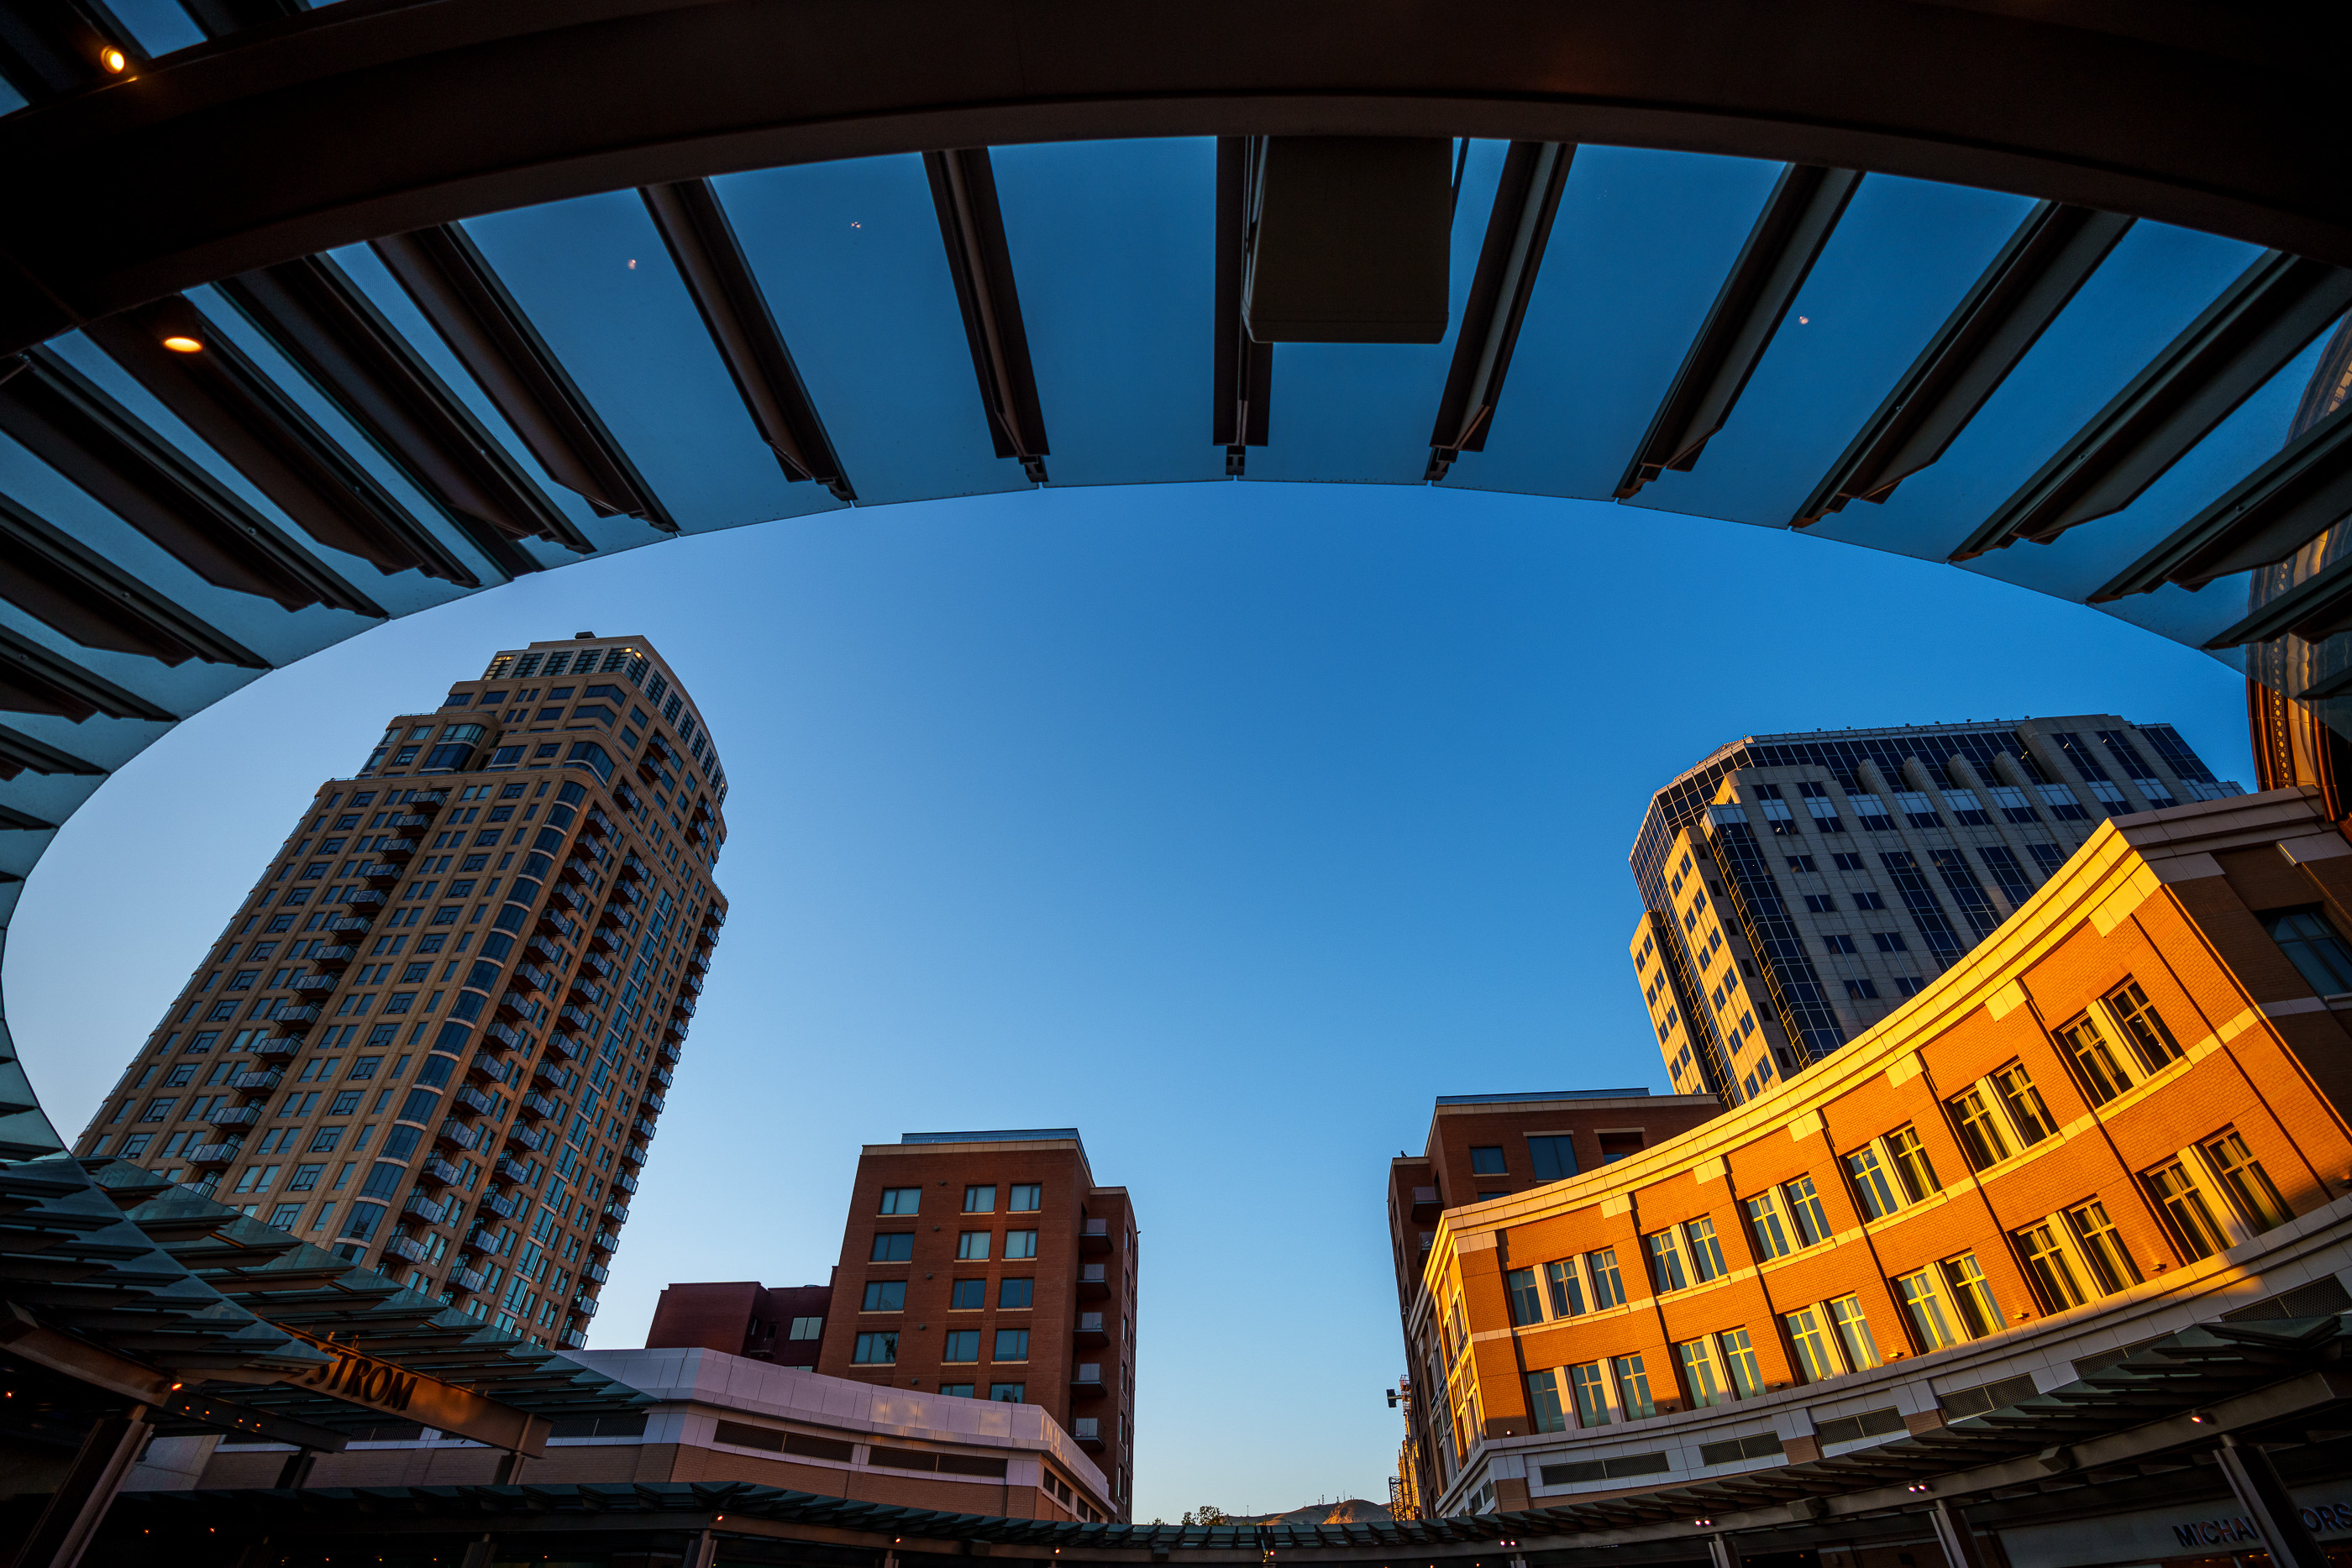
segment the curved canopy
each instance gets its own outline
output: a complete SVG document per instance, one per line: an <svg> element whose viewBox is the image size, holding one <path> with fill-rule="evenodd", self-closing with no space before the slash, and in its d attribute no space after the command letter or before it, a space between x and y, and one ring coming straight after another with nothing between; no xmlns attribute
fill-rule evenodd
<svg viewBox="0 0 2352 1568"><path fill-rule="evenodd" d="M128 757L241 683L377 622L564 562L690 533L864 505L1055 485L1288 480L1417 484L1609 500L1678 568L1676 514L1734 519L1953 562L2109 612L2220 654L2331 631L2352 590L2326 570L2274 600L2251 588L2352 507L2352 445L2329 389L2352 285L2352 186L2303 34L2200 6L2125 19L2091 5L1670 5L1201 7L444 0L289 9L289 0L187 0L110 37L67 7L0 0L0 110L11 215L1 289L0 459L0 916L57 827ZM1 1071L0 1149L25 1156L58 1146L12 1062Z"/></svg>

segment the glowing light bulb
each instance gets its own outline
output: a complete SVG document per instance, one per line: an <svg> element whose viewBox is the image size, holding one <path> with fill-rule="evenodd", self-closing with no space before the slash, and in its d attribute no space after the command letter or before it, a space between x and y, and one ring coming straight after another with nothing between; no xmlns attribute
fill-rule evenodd
<svg viewBox="0 0 2352 1568"><path fill-rule="evenodd" d="M184 335L175 334L164 337L162 340L163 346L174 352L191 354L202 351L204 345L199 340Z"/></svg>
<svg viewBox="0 0 2352 1568"><path fill-rule="evenodd" d="M120 74L127 68L128 61L126 54L121 48L110 47L102 51L100 60L105 69L111 74Z"/></svg>

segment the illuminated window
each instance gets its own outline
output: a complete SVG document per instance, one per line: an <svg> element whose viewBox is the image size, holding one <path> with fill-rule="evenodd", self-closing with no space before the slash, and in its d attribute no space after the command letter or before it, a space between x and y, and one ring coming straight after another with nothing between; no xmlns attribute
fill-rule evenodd
<svg viewBox="0 0 2352 1568"><path fill-rule="evenodd" d="M1909 1202L1920 1202L1941 1188L1923 1145L1915 1128L1906 1124L1885 1136L1884 1143L1898 1180Z"/></svg>
<svg viewBox="0 0 2352 1568"><path fill-rule="evenodd" d="M1704 1408L1729 1402L1733 1396L1718 1368L1714 1346L1708 1339L1704 1337L1677 1344L1675 1349L1683 1385L1691 1408Z"/></svg>
<svg viewBox="0 0 2352 1568"><path fill-rule="evenodd" d="M1809 1307L1784 1315L1783 1321L1801 1377L1807 1383L1824 1381L1842 1373L1824 1313L1821 1308Z"/></svg>
<svg viewBox="0 0 2352 1568"><path fill-rule="evenodd" d="M1781 1186L1789 1215L1799 1234L1801 1246L1809 1247L1829 1239L1832 1232L1823 1207L1810 1176L1798 1177Z"/></svg>
<svg viewBox="0 0 2352 1568"><path fill-rule="evenodd" d="M2215 1208L2214 1200L2189 1167L2178 1159L2147 1173L2147 1180L2178 1246L2188 1261L2196 1261L2226 1249L2231 1243Z"/></svg>
<svg viewBox="0 0 2352 1568"><path fill-rule="evenodd" d="M898 1338L897 1332L861 1333L856 1336L853 1354L853 1363L858 1364L895 1364Z"/></svg>
<svg viewBox="0 0 2352 1568"><path fill-rule="evenodd" d="M2230 1130L2202 1145L2204 1155L2242 1218L2257 1232L2284 1224L2292 1217L2285 1203L2258 1161L2251 1154L2240 1134Z"/></svg>
<svg viewBox="0 0 2352 1568"><path fill-rule="evenodd" d="M2103 1294L2112 1294L2142 1279L2100 1200L2095 1199L2066 1211L2066 1220L2084 1259Z"/></svg>
<svg viewBox="0 0 2352 1568"><path fill-rule="evenodd" d="M2013 1064L1992 1074L1992 1082L2010 1115L2011 1125L2023 1146L2032 1146L2056 1132L2055 1121L2022 1064Z"/></svg>
<svg viewBox="0 0 2352 1568"><path fill-rule="evenodd" d="M1744 1206L1759 1258L1767 1261L1788 1256L1792 1248L1777 1195L1769 1192L1746 1200Z"/></svg>
<svg viewBox="0 0 2352 1568"><path fill-rule="evenodd" d="M2006 1326L2006 1322L1979 1265L1971 1251L1940 1263L1939 1269L1971 1336L1979 1337Z"/></svg>
<svg viewBox="0 0 2352 1568"><path fill-rule="evenodd" d="M1876 1367L1882 1363L1864 1309L1857 1297L1850 1295L1829 1301L1827 1306L1849 1366L1855 1371Z"/></svg>
<svg viewBox="0 0 2352 1568"><path fill-rule="evenodd" d="M995 1205L996 1189L993 1185L981 1186L967 1186L964 1190L962 1212L970 1214L993 1213Z"/></svg>
<svg viewBox="0 0 2352 1568"><path fill-rule="evenodd" d="M2110 1043L2091 1014L2086 1014L2057 1031L2074 1062L2088 1098L2095 1105L2106 1103L2128 1088L2131 1081Z"/></svg>
<svg viewBox="0 0 2352 1568"><path fill-rule="evenodd" d="M962 1231L959 1234L957 1258L961 1260L986 1260L990 1255L992 1232L984 1231Z"/></svg>
<svg viewBox="0 0 2352 1568"><path fill-rule="evenodd" d="M2014 1233L2028 1277L2045 1312L2061 1312L2084 1303L2086 1298L2073 1260L2062 1239L2060 1228L2054 1220L2045 1219Z"/></svg>
<svg viewBox="0 0 2352 1568"><path fill-rule="evenodd" d="M1935 1270L1930 1267L1898 1278L1895 1282L1921 1348L1930 1352L1949 1347L1962 1342L1958 1319L1946 1300Z"/></svg>
<svg viewBox="0 0 2352 1568"><path fill-rule="evenodd" d="M1983 1090L1972 1087L1953 1097L1948 1103L1959 1141L1972 1166L1980 1171L2008 1157L2011 1150Z"/></svg>
<svg viewBox="0 0 2352 1568"><path fill-rule="evenodd" d="M1711 1218L1687 1222L1683 1228L1687 1254L1696 1282L1706 1282L1723 1277L1728 1270Z"/></svg>
<svg viewBox="0 0 2352 1568"><path fill-rule="evenodd" d="M1685 1289L1688 1282L1677 1235L1670 1228L1643 1237L1654 1291L1661 1294Z"/></svg>
<svg viewBox="0 0 2352 1568"><path fill-rule="evenodd" d="M1742 1399L1759 1396L1765 1390L1759 1365L1748 1331L1740 1328L1723 1332L1716 1336L1725 1372L1735 1395Z"/></svg>
<svg viewBox="0 0 2352 1568"><path fill-rule="evenodd" d="M2104 999L2148 1072L2158 1071L2182 1054L2170 1031L2137 983L2128 980Z"/></svg>
<svg viewBox="0 0 2352 1568"><path fill-rule="evenodd" d="M1555 1373L1549 1369L1527 1375L1528 1402L1536 1431L1542 1433L1567 1430L1568 1417L1560 1397Z"/></svg>
<svg viewBox="0 0 2352 1568"><path fill-rule="evenodd" d="M1867 1145L1844 1156L1844 1163L1854 1191L1866 1218L1875 1219L1893 1214L1900 1207L1885 1167L1875 1145Z"/></svg>
<svg viewBox="0 0 2352 1568"><path fill-rule="evenodd" d="M1540 1295L1534 1269L1510 1270L1507 1275L1507 1284L1514 1325L1526 1325L1542 1322Z"/></svg>
<svg viewBox="0 0 2352 1568"><path fill-rule="evenodd" d="M1601 1363L1591 1363L1570 1368L1571 1387L1579 1427L1594 1427L1611 1424L1613 1418L1610 1406Z"/></svg>
<svg viewBox="0 0 2352 1568"><path fill-rule="evenodd" d="M1643 1355L1635 1354L1614 1358L1612 1364L1620 1397L1620 1407L1628 1420L1647 1418L1658 1413L1652 1397Z"/></svg>
<svg viewBox="0 0 2352 1568"><path fill-rule="evenodd" d="M1586 1255L1586 1262L1591 1278L1594 1309L1600 1310L1624 1305L1627 1299L1613 1247Z"/></svg>
<svg viewBox="0 0 2352 1568"><path fill-rule="evenodd" d="M1582 1315L1586 1310L1581 1284L1574 1258L1548 1263L1545 1270L1552 1316L1556 1318Z"/></svg>

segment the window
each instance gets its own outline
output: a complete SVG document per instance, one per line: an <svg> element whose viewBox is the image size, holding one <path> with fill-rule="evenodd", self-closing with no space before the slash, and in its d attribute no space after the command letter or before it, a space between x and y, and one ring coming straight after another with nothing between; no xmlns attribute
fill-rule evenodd
<svg viewBox="0 0 2352 1568"><path fill-rule="evenodd" d="M1758 1397L1766 1391L1759 1366L1748 1333L1743 1328L1722 1332L1716 1336L1725 1372L1735 1395L1742 1399Z"/></svg>
<svg viewBox="0 0 2352 1568"><path fill-rule="evenodd" d="M1874 981L1869 979L1851 980L1843 982L1850 1000L1875 1000L1878 995Z"/></svg>
<svg viewBox="0 0 2352 1568"><path fill-rule="evenodd" d="M975 1363L979 1360L980 1331L976 1330L950 1331L945 1336L941 1359L945 1364Z"/></svg>
<svg viewBox="0 0 2352 1568"><path fill-rule="evenodd" d="M2011 1151L1982 1089L1971 1087L1947 1102L1962 1147L1973 1167L1980 1171L2008 1157Z"/></svg>
<svg viewBox="0 0 2352 1568"><path fill-rule="evenodd" d="M1872 932L1875 948L1881 952L1902 952L1907 950L1906 940L1901 932Z"/></svg>
<svg viewBox="0 0 2352 1568"><path fill-rule="evenodd" d="M958 1260L986 1260L990 1256L992 1231L961 1231L959 1236L957 1255Z"/></svg>
<svg viewBox="0 0 2352 1568"><path fill-rule="evenodd" d="M275 1228L290 1232L296 1229L304 1205L298 1203L278 1205L274 1207L268 1223Z"/></svg>
<svg viewBox="0 0 2352 1568"><path fill-rule="evenodd" d="M1470 1150L1473 1175L1507 1175L1503 1148L1498 1146L1476 1146Z"/></svg>
<svg viewBox="0 0 2352 1568"><path fill-rule="evenodd" d="M2157 1200L2176 1242L2187 1260L2193 1262L2222 1250L2231 1244L2216 1211L2212 1198L2186 1164L2177 1159L2147 1174L2146 1180Z"/></svg>
<svg viewBox="0 0 2352 1568"><path fill-rule="evenodd" d="M2315 991L2324 996L2352 991L2352 954L2315 905L2264 913L2257 917Z"/></svg>
<svg viewBox="0 0 2352 1568"><path fill-rule="evenodd" d="M1040 1211L1042 1199L1042 1184L1015 1184L1010 1189L1009 1211L1015 1213L1034 1213Z"/></svg>
<svg viewBox="0 0 2352 1568"><path fill-rule="evenodd" d="M1702 1338L1675 1345L1675 1352L1683 1386L1691 1408L1709 1407L1728 1402L1733 1397L1718 1369L1711 1341Z"/></svg>
<svg viewBox="0 0 2352 1568"><path fill-rule="evenodd" d="M1794 1362L1804 1383L1821 1382L1842 1374L1822 1309L1808 1307L1784 1315L1783 1320L1792 1349Z"/></svg>
<svg viewBox="0 0 2352 1568"><path fill-rule="evenodd" d="M1006 1233L1006 1243L1003 1256L1008 1260L1035 1258L1037 1231L1031 1229L1011 1230Z"/></svg>
<svg viewBox="0 0 2352 1568"><path fill-rule="evenodd" d="M2021 1260L2044 1313L2062 1312L2083 1303L2087 1299L2068 1248L2064 1244L2060 1228L2054 1217L2026 1227L2014 1234Z"/></svg>
<svg viewBox="0 0 2352 1568"><path fill-rule="evenodd" d="M1817 868L1813 856L1809 855L1791 855L1787 858L1788 869L1792 872L1806 873L1814 873Z"/></svg>
<svg viewBox="0 0 2352 1568"><path fill-rule="evenodd" d="M2112 1294L2142 1279L2100 1200L2095 1198L2065 1211L2066 1222L2084 1260L2103 1294Z"/></svg>
<svg viewBox="0 0 2352 1568"><path fill-rule="evenodd" d="M1895 1212L1900 1206L1877 1147L1874 1143L1845 1155L1844 1163L1855 1194L1866 1218L1873 1219L1883 1218Z"/></svg>
<svg viewBox="0 0 2352 1568"><path fill-rule="evenodd" d="M1613 1247L1587 1254L1586 1261L1591 1280L1594 1309L1601 1310L1623 1305L1627 1299Z"/></svg>
<svg viewBox="0 0 2352 1568"><path fill-rule="evenodd" d="M1610 1425L1613 1418L1600 1363L1592 1363L1569 1368L1578 1426L1588 1428Z"/></svg>
<svg viewBox="0 0 2352 1568"><path fill-rule="evenodd" d="M796 1317L792 1320L787 1338L793 1341L813 1341L821 1339L824 1319L820 1317Z"/></svg>
<svg viewBox="0 0 2352 1568"><path fill-rule="evenodd" d="M870 1261L908 1261L911 1260L914 1237L912 1233L878 1233L873 1238Z"/></svg>
<svg viewBox="0 0 2352 1568"><path fill-rule="evenodd" d="M962 1212L969 1214L986 1214L994 1212L997 1188L992 1185L967 1186L964 1190Z"/></svg>
<svg viewBox="0 0 2352 1568"><path fill-rule="evenodd" d="M1728 1270L1711 1218L1703 1218L1687 1223L1683 1228L1685 1243L1696 1282L1706 1282L1723 1277Z"/></svg>
<svg viewBox="0 0 2352 1568"><path fill-rule="evenodd" d="M881 1196L879 1213L886 1215L912 1215L918 1213L921 1189L918 1187L894 1187L883 1189Z"/></svg>
<svg viewBox="0 0 2352 1568"><path fill-rule="evenodd" d="M1807 1175L1782 1185L1781 1193L1786 1200L1789 1214L1800 1236L1800 1245L1809 1247L1828 1239L1832 1233L1821 1199L1811 1177Z"/></svg>
<svg viewBox="0 0 2352 1568"><path fill-rule="evenodd" d="M903 1310L906 1290L906 1281L877 1281L866 1283L861 1306L863 1312L899 1312Z"/></svg>
<svg viewBox="0 0 2352 1568"><path fill-rule="evenodd" d="M1636 1354L1614 1358L1612 1364L1618 1388L1620 1408L1627 1420L1641 1419L1654 1416L1657 1412L1651 1392L1643 1356Z"/></svg>
<svg viewBox="0 0 2352 1568"><path fill-rule="evenodd" d="M1994 1087L2010 1114L2011 1124L2024 1146L2031 1146L2042 1141L2055 1132L2055 1122L2022 1064L2013 1063L1991 1075Z"/></svg>
<svg viewBox="0 0 2352 1568"><path fill-rule="evenodd" d="M1850 852L1838 852L1833 855L1833 862L1836 868L1842 871L1858 871L1863 869L1863 858L1861 854Z"/></svg>
<svg viewBox="0 0 2352 1568"><path fill-rule="evenodd" d="M1768 1261L1787 1256L1793 1250L1776 1195L1769 1193L1744 1201L1759 1260Z"/></svg>
<svg viewBox="0 0 2352 1568"><path fill-rule="evenodd" d="M1915 1128L1907 1124L1885 1136L1883 1144L1893 1164L1897 1180L1909 1202L1919 1202L1940 1190L1940 1183L1933 1169L1931 1162Z"/></svg>
<svg viewBox="0 0 2352 1568"><path fill-rule="evenodd" d="M858 1333L856 1337L852 1362L856 1364L895 1364L898 1335L896 1332Z"/></svg>
<svg viewBox="0 0 2352 1568"><path fill-rule="evenodd" d="M323 1169L323 1165L310 1164L298 1166L288 1184L287 1191L308 1191L313 1189Z"/></svg>
<svg viewBox="0 0 2352 1568"><path fill-rule="evenodd" d="M1540 1294L1534 1269L1508 1270L1506 1277L1512 1322L1517 1327L1542 1322Z"/></svg>
<svg viewBox="0 0 2352 1568"><path fill-rule="evenodd" d="M1864 1308L1856 1296L1850 1295L1833 1300L1827 1304L1849 1367L1857 1371L1876 1367L1881 1362Z"/></svg>
<svg viewBox="0 0 2352 1568"><path fill-rule="evenodd" d="M1875 891L1863 890L1853 893L1854 906L1858 911L1879 911L1885 908L1883 896Z"/></svg>
<svg viewBox="0 0 2352 1568"><path fill-rule="evenodd" d="M938 1385L938 1392L945 1396L967 1398L974 1397L974 1385L968 1383L952 1384L943 1383Z"/></svg>
<svg viewBox="0 0 2352 1568"><path fill-rule="evenodd" d="M2242 1218L2257 1232L2284 1224L2292 1216L2276 1188L2237 1132L2229 1130L2201 1145L2205 1157Z"/></svg>
<svg viewBox="0 0 2352 1568"><path fill-rule="evenodd" d="M1663 1294L1686 1288L1688 1281L1677 1236L1672 1228L1643 1237L1654 1291Z"/></svg>
<svg viewBox="0 0 2352 1568"><path fill-rule="evenodd" d="M1980 1337L2006 1326L2005 1320L1991 1291L1989 1282L1972 1251L1941 1262L1939 1270L1971 1337Z"/></svg>
<svg viewBox="0 0 2352 1568"><path fill-rule="evenodd" d="M992 1358L996 1362L1025 1362L1029 1356L1030 1330L1024 1328L1013 1329L1001 1329L996 1332Z"/></svg>
<svg viewBox="0 0 2352 1568"><path fill-rule="evenodd" d="M1032 1306L1034 1296L1034 1278L1007 1278L1000 1283L999 1306L1005 1309L1021 1309Z"/></svg>
<svg viewBox="0 0 2352 1568"><path fill-rule="evenodd" d="M1834 955L1850 955L1855 953L1856 949L1853 939L1850 935L1837 934L1829 934L1822 936L1823 946L1828 953Z"/></svg>
<svg viewBox="0 0 2352 1568"><path fill-rule="evenodd" d="M2128 980L2104 999L2147 1071L2156 1072L2183 1054L2168 1030L2137 983Z"/></svg>
<svg viewBox="0 0 2352 1568"><path fill-rule="evenodd" d="M988 1397L991 1401L1019 1404L1024 1401L1025 1383L992 1383Z"/></svg>
<svg viewBox="0 0 2352 1568"><path fill-rule="evenodd" d="M1897 1292L1911 1322L1916 1341L1925 1353L1948 1348L1962 1341L1958 1320L1946 1300L1936 1270L1930 1267L1896 1279Z"/></svg>
<svg viewBox="0 0 2352 1568"><path fill-rule="evenodd" d="M2057 1031L2061 1040L2073 1061L2087 1097L2095 1105L2107 1103L2128 1088L2131 1080L2093 1016L2087 1013Z"/></svg>
<svg viewBox="0 0 2352 1568"><path fill-rule="evenodd" d="M1578 1174L1572 1136L1568 1134L1528 1136L1531 1168L1535 1178L1541 1183L1558 1181Z"/></svg>
<svg viewBox="0 0 2352 1568"><path fill-rule="evenodd" d="M1580 1281L1573 1258L1548 1263L1545 1271L1552 1318L1559 1318L1581 1315L1586 1311Z"/></svg>
<svg viewBox="0 0 2352 1568"><path fill-rule="evenodd" d="M950 1310L981 1310L984 1305L985 1280L970 1279L952 1281L950 1306Z"/></svg>
<svg viewBox="0 0 2352 1568"><path fill-rule="evenodd" d="M1561 1401L1555 1373L1549 1370L1527 1374L1528 1402L1536 1431L1545 1433L1566 1430L1568 1425L1567 1415Z"/></svg>

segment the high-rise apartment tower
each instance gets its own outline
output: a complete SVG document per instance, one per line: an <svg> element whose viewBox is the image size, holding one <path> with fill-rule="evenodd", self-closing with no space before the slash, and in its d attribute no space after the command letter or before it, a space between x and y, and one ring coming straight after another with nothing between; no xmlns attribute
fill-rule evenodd
<svg viewBox="0 0 2352 1568"><path fill-rule="evenodd" d="M2219 781L2172 727L2102 716L1759 736L1725 745L1654 796L1630 859L1645 910L1629 946L1659 1044L1677 1092L1712 1093L1734 1106L1867 1030L1993 931L2108 818L2243 793L2238 783Z"/></svg>
<svg viewBox="0 0 2352 1568"><path fill-rule="evenodd" d="M1129 1519L1132 1506L1138 1237L1127 1188L1097 1186L1077 1129L906 1134L899 1144L865 1145L859 1160L817 1366L821 1374L890 1386L1043 1406L1101 1466L1118 1520Z"/></svg>
<svg viewBox="0 0 2352 1568"><path fill-rule="evenodd" d="M726 915L711 873L723 842L726 780L698 714L667 666L643 639L582 635L498 653L482 677L454 685L436 711L396 716L354 777L325 782L79 1140L78 1153L130 1159L545 1345L583 1345Z"/></svg>

